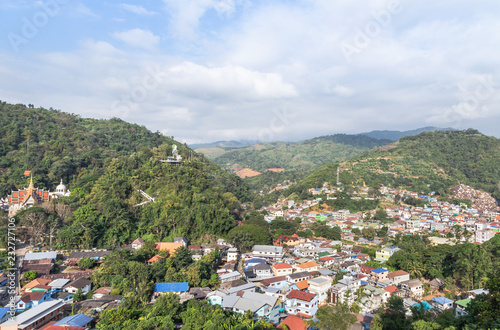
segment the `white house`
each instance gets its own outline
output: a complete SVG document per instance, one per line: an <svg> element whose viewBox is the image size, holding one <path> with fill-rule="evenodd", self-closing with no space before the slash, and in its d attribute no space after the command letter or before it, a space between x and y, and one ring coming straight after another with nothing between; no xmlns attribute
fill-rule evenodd
<svg viewBox="0 0 500 330"><path fill-rule="evenodd" d="M237 248L229 248L227 254L227 261L229 262L234 260L235 262L238 258L238 252Z"/></svg>
<svg viewBox="0 0 500 330"><path fill-rule="evenodd" d="M254 245L252 253L254 257L277 259L282 259L284 254L283 251L283 247L278 246L266 245Z"/></svg>
<svg viewBox="0 0 500 330"><path fill-rule="evenodd" d="M81 289L82 293L84 294L88 293L91 289L91 285L92 283L89 279L85 278L80 278L65 286L64 289L65 291L71 293L76 294L79 289Z"/></svg>
<svg viewBox="0 0 500 330"><path fill-rule="evenodd" d="M291 290L289 294L286 297L285 307L288 314L295 315L299 315L305 317L311 317L315 315L318 309L319 302L316 294L310 293L297 290Z"/></svg>
<svg viewBox="0 0 500 330"><path fill-rule="evenodd" d="M421 281L417 279L413 279L405 281L404 281L400 283L401 287L401 288L406 294L406 295L410 297L421 298L424 293L424 291L423 286Z"/></svg>
<svg viewBox="0 0 500 330"><path fill-rule="evenodd" d="M328 295L328 291L329 291L332 285L332 279L327 277L321 276L316 278L308 280L309 287L308 290L312 293L316 294L320 303L321 303L327 300Z"/></svg>

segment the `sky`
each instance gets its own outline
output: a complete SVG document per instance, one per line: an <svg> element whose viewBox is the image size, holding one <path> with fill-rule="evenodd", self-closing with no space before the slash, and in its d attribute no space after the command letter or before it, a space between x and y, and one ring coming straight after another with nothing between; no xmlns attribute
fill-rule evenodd
<svg viewBox="0 0 500 330"><path fill-rule="evenodd" d="M485 134L499 137L500 109L500 1L444 0L435 1L329 0L165 0L124 1L42 0L38 1L0 0L0 100L10 103L32 104L36 107L53 108L91 118L117 118L142 125L186 143L197 143L224 140L291 141L337 133L357 133L380 129L405 130L428 126L478 129Z"/></svg>

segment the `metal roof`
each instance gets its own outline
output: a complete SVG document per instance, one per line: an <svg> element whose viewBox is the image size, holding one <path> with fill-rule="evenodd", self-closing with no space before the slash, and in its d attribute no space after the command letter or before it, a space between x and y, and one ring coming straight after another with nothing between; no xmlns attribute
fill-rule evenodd
<svg viewBox="0 0 500 330"><path fill-rule="evenodd" d="M76 314L74 315L68 316L62 319L54 324L56 326L64 326L79 327L83 327L93 320L93 318L83 314Z"/></svg>
<svg viewBox="0 0 500 330"><path fill-rule="evenodd" d="M36 306L31 308L15 317L14 320L9 320L1 324L0 325L2 327L10 325L20 325L19 328L23 328L31 324L44 317L65 304L62 300L55 300L51 301L44 302Z"/></svg>
<svg viewBox="0 0 500 330"><path fill-rule="evenodd" d="M32 260L51 259L56 259L57 257L57 252L53 251L54 252L50 251L48 252L44 252L30 253L26 253L24 260L29 261L27 260Z"/></svg>
<svg viewBox="0 0 500 330"><path fill-rule="evenodd" d="M154 292L186 292L189 290L189 286L188 282L174 282L170 283L156 283L154 287Z"/></svg>

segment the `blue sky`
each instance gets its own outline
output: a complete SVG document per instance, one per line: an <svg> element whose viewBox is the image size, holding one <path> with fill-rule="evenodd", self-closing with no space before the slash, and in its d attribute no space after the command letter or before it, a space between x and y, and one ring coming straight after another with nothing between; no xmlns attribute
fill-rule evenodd
<svg viewBox="0 0 500 330"><path fill-rule="evenodd" d="M326 134L362 132L377 129L405 130L429 125L458 128L474 127L486 134L500 136L497 127L500 122L500 56L500 2L451 0L427 1L299 0L295 1L207 0L105 1L45 0L36 1L0 0L0 100L58 109L85 117L102 118L120 117L188 143L232 139L293 141Z"/></svg>

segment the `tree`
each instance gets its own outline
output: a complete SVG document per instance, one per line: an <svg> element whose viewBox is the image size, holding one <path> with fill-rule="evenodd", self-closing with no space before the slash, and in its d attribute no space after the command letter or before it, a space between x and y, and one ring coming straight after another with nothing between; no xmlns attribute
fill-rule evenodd
<svg viewBox="0 0 500 330"><path fill-rule="evenodd" d="M378 208L375 213L374 219L379 220L382 222L386 222L388 220L388 216L386 211L382 208Z"/></svg>
<svg viewBox="0 0 500 330"><path fill-rule="evenodd" d="M385 237L387 236L388 228L387 226L383 226L377 233L377 236L380 237Z"/></svg>
<svg viewBox="0 0 500 330"><path fill-rule="evenodd" d="M78 262L78 266L83 269L89 269L94 267L95 265L95 260L91 258L81 258Z"/></svg>
<svg viewBox="0 0 500 330"><path fill-rule="evenodd" d="M382 325L382 330L390 330L409 329L409 323L406 317L406 311L404 306L403 301L400 297L394 295L389 298L386 310L380 314L380 321Z"/></svg>
<svg viewBox="0 0 500 330"><path fill-rule="evenodd" d="M83 294L81 289L78 289L78 290L73 297L73 301L76 302L82 301L85 300L86 297Z"/></svg>
<svg viewBox="0 0 500 330"><path fill-rule="evenodd" d="M370 227L366 228L363 228L363 230L361 232L363 236L367 239L371 241L375 238L376 234L376 230L374 228Z"/></svg>
<svg viewBox="0 0 500 330"><path fill-rule="evenodd" d="M348 330L355 323L357 319L355 315L351 312L349 307L347 303L340 303L335 306L326 305L319 308L316 314L317 321L310 321L307 323L314 327L314 326L322 330Z"/></svg>
<svg viewBox="0 0 500 330"><path fill-rule="evenodd" d="M37 276L38 275L37 271L31 270L33 271L29 271L23 274L23 278L29 281L30 281L34 280Z"/></svg>

